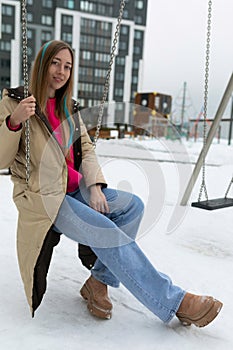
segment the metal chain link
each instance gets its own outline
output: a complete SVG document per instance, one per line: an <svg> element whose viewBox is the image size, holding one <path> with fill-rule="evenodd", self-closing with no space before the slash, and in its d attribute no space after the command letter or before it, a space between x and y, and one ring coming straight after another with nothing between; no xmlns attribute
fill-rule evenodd
<svg viewBox="0 0 233 350"><path fill-rule="evenodd" d="M101 127L104 110L104 108L106 101L109 89L111 73L114 60L115 56L115 51L117 47L118 40L120 33L120 27L123 15L123 13L125 5L125 0L121 0L120 4L119 15L117 21L116 29L115 32L112 46L110 55L110 59L108 68L105 80L103 97L102 98L99 109L97 124L96 130L93 142L94 149L96 145L99 135Z"/></svg>
<svg viewBox="0 0 233 350"><path fill-rule="evenodd" d="M208 196L205 179L206 177L206 166L205 162L206 156L206 148L207 126L207 110L208 100L209 78L209 71L210 49L210 41L211 29L212 7L212 0L208 1L208 10L207 31L206 48L205 69L204 91L204 98L203 115L204 119L203 126L203 150L202 177L202 181L199 194L198 201L200 201L202 196L203 190L204 190L206 200L208 200Z"/></svg>
<svg viewBox="0 0 233 350"><path fill-rule="evenodd" d="M27 46L28 48L27 35L27 2L26 0L22 0L21 10L22 14L22 37L23 59L23 71L24 93L24 98L28 97L29 86L28 69L28 51ZM28 185L30 174L30 126L29 121L28 119L25 123L25 147L26 169L26 182Z"/></svg>

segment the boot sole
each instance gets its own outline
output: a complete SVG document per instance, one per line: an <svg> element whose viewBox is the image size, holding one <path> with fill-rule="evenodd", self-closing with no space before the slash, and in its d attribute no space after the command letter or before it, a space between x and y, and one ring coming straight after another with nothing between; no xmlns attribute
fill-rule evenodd
<svg viewBox="0 0 233 350"><path fill-rule="evenodd" d="M181 323L185 326L189 326L192 324L193 324L198 327L205 327L215 319L221 310L221 309L223 305L220 301L216 300L214 300L214 302L211 308L208 310L207 311L205 315L201 317L198 314L192 317L189 317L185 315L179 314L177 314L177 316Z"/></svg>
<svg viewBox="0 0 233 350"><path fill-rule="evenodd" d="M91 300L91 295L86 285L85 285L81 288L80 293L83 298L83 299L87 301L87 306L89 311L92 315L102 319L111 319L112 315L112 311L111 310L107 310L99 307L96 303Z"/></svg>

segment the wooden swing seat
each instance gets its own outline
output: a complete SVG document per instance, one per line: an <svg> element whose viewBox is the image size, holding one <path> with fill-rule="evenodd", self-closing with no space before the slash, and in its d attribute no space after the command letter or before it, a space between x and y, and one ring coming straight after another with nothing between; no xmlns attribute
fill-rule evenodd
<svg viewBox="0 0 233 350"><path fill-rule="evenodd" d="M220 198L209 200L194 202L191 205L191 206L199 208L208 210L212 210L224 208L228 207L233 206L233 198L227 198L223 197L225 198Z"/></svg>

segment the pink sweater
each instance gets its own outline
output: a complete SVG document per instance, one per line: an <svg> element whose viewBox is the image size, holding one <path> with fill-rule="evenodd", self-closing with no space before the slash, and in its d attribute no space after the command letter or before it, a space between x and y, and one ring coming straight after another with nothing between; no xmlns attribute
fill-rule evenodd
<svg viewBox="0 0 233 350"><path fill-rule="evenodd" d="M76 170L75 171L74 165L73 144L70 148L70 156L71 160L67 159L66 158L66 162L68 169L68 175L67 192L72 192L76 190L83 175ZM60 121L56 116L55 114L56 98L50 98L47 103L47 109L48 119L54 132L56 138L61 145L62 141L62 140L60 128Z"/></svg>

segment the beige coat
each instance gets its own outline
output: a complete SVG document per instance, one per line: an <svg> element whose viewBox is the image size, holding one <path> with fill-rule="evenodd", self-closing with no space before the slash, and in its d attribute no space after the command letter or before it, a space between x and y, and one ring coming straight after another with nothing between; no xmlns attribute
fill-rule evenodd
<svg viewBox="0 0 233 350"><path fill-rule="evenodd" d="M33 304L33 296L35 268L42 250L43 245L48 232L55 219L66 192L67 182L67 168L64 156L60 147L37 112L30 120L30 177L28 187L25 178L25 130L24 126L17 132L9 130L6 124L6 118L14 111L20 98L16 89L9 97L8 90L3 90L3 98L0 102L0 169L11 167L12 175L12 180L14 184L13 199L18 210L17 249L19 266L28 302L33 315L36 307ZM80 117L82 157L82 173L87 187L97 183L106 183L99 167L92 144L85 127Z"/></svg>

